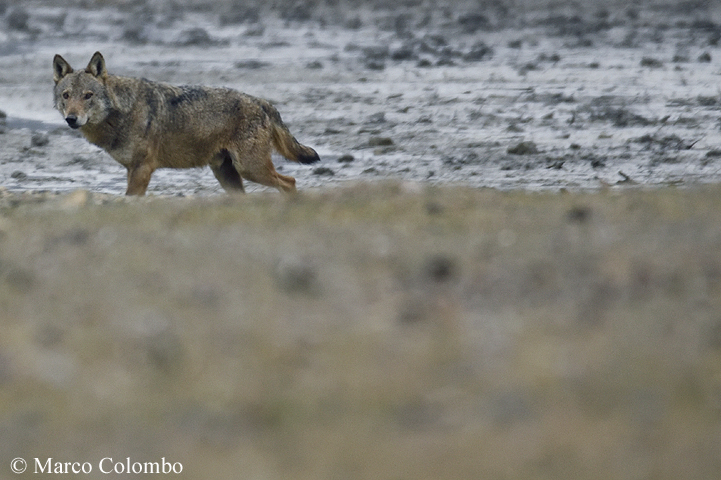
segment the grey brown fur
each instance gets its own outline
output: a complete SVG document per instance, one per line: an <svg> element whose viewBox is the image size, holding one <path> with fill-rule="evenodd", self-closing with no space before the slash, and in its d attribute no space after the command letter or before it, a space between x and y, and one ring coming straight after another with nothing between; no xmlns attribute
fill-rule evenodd
<svg viewBox="0 0 721 480"><path fill-rule="evenodd" d="M320 159L312 148L300 144L289 132L276 109L267 101L230 89L199 86L176 86L137 78L108 75L102 55L96 51L85 70L76 72L59 54L53 60L55 86L54 91L55 106L62 114L70 127L79 129L88 141L103 148L128 171L127 195L143 195L156 168L187 168L209 166L225 191L243 191L243 179L291 192L295 191L295 178L277 173L273 165L271 155L273 148L288 159L302 163L314 163Z"/></svg>

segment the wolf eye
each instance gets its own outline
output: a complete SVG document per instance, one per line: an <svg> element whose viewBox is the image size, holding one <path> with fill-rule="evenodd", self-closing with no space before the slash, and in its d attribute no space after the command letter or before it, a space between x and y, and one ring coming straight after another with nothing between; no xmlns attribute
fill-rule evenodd
<svg viewBox="0 0 721 480"><path fill-rule="evenodd" d="M93 93L91 92L86 92L84 95L84 99L86 100L90 99L93 95Z"/></svg>
<svg viewBox="0 0 721 480"><path fill-rule="evenodd" d="M62 94L62 98L66 100L69 99L70 96L68 92L63 92Z"/></svg>

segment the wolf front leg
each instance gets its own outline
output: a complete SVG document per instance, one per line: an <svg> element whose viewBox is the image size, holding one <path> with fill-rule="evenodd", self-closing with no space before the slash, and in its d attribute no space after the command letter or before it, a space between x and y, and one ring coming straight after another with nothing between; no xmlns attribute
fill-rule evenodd
<svg viewBox="0 0 721 480"><path fill-rule="evenodd" d="M151 177L154 170L152 166L146 163L141 163L141 164L129 167L128 168L128 183L126 193L126 195L136 195L140 196L145 195Z"/></svg>

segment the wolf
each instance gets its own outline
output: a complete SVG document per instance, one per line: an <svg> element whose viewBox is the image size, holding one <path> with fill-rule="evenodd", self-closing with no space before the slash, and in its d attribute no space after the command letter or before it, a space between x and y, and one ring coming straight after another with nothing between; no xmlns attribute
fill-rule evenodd
<svg viewBox="0 0 721 480"><path fill-rule="evenodd" d="M71 128L78 129L88 141L102 148L127 169L127 195L144 195L154 171L159 168L188 168L209 166L222 187L229 192L243 192L243 179L273 187L288 193L295 192L295 178L277 173L270 157L274 147L284 158L304 164L311 164L320 160L316 151L299 143L284 124L276 108L267 101L231 89L200 86L176 86L140 78L111 75L107 72L104 57L97 51L83 71L75 71L63 57L56 54L53 61L54 79L54 104Z"/></svg>

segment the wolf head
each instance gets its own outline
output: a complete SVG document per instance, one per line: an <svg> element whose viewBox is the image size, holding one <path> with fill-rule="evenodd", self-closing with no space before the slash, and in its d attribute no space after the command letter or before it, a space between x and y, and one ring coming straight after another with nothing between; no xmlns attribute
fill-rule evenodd
<svg viewBox="0 0 721 480"><path fill-rule="evenodd" d="M104 59L100 52L95 52L88 65L84 71L74 71L68 62L59 55L55 55L53 62L54 78L55 85L54 90L54 100L55 108L61 112L69 126L74 129L80 128L87 124L98 124L107 117L110 102L105 84L108 77Z"/></svg>

